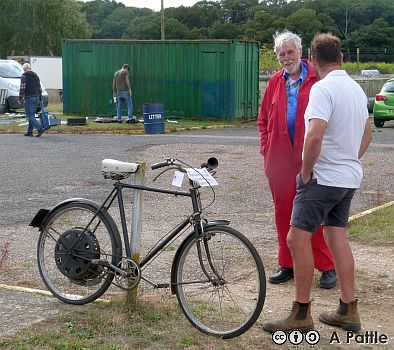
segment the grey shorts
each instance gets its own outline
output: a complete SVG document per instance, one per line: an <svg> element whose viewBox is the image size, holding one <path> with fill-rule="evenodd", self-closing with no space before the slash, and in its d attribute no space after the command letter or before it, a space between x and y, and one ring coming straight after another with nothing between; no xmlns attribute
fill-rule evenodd
<svg viewBox="0 0 394 350"><path fill-rule="evenodd" d="M351 202L356 189L342 188L338 187L326 186L317 184L317 180L313 179L306 184L302 183L298 174L296 182L297 186L296 194L293 205L293 209L290 223L293 226L314 234L321 225L339 227L346 227L348 222Z"/></svg>

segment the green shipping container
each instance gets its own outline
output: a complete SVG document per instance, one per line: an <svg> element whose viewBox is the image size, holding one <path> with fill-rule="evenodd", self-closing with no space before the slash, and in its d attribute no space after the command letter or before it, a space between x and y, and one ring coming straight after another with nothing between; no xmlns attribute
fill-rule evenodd
<svg viewBox="0 0 394 350"><path fill-rule="evenodd" d="M112 81L114 73L125 63L130 65L130 81L133 92L134 115L142 116L143 103L163 103L166 117L199 118L223 118L229 120L240 118L256 118L258 112L259 64L259 47L257 43L234 40L172 41L89 40L62 40L63 74L63 93L64 113L90 115L116 115L116 107L112 100Z"/></svg>

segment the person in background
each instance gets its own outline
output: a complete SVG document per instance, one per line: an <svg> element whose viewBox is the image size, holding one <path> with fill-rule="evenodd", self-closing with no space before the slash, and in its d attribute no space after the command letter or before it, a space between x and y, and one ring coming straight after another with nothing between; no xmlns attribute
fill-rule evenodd
<svg viewBox="0 0 394 350"><path fill-rule="evenodd" d="M270 332L281 330L286 332L294 330L306 331L314 327L312 318L310 297L313 278L313 258L311 240L318 227L323 223L325 239L333 256L340 283L340 297L338 309L333 312L323 312L318 319L323 323L343 328L348 331L357 332L362 328L355 295L354 259L347 238L347 227L351 202L355 192L362 180L363 172L360 159L368 148L372 138L371 130L368 120L369 115L367 107L368 100L362 89L341 67L342 57L340 39L330 34L316 34L312 42L311 53L313 67L321 80L312 87L309 101L305 114L306 131L301 171L297 176L297 190L291 218L291 225L287 240L293 259L295 278L295 300L290 314L287 318L263 324L263 330Z"/></svg>
<svg viewBox="0 0 394 350"><path fill-rule="evenodd" d="M39 76L34 72L33 72L29 63L25 63L22 67L24 71L21 78L20 88L19 95L19 102L24 105L25 113L28 119L28 125L27 132L23 135L29 137L33 136L33 130L36 129L37 131L36 137L40 137L44 132L42 125L37 121L35 115L39 101L43 100L42 99L42 91Z"/></svg>
<svg viewBox="0 0 394 350"><path fill-rule="evenodd" d="M311 88L318 80L311 65L307 60L301 59L302 55L301 37L291 32L286 30L274 35L274 49L282 69L271 77L264 94L257 122L261 145L260 153L264 156L264 170L267 177L275 208L275 221L278 240L278 257L279 271L269 278L269 282L276 284L285 282L294 277L292 257L286 241L290 225L290 220L296 189L296 175L301 171L302 153L305 131L304 114L308 101ZM313 254L315 267L322 272L319 285L321 288L330 289L336 285L336 275L332 258L324 239L321 226L312 239Z"/></svg>
<svg viewBox="0 0 394 350"><path fill-rule="evenodd" d="M115 72L113 80L113 95L114 99L117 98L117 120L120 124L122 121L122 112L123 102L127 103L128 114L127 123L136 123L139 121L133 117L133 113L132 92L129 79L129 72L130 68L128 64L124 64L121 69Z"/></svg>

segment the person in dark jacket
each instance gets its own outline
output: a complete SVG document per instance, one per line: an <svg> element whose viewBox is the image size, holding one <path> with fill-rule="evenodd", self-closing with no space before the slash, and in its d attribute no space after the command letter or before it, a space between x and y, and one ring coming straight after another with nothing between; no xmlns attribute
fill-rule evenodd
<svg viewBox="0 0 394 350"><path fill-rule="evenodd" d="M36 137L39 137L43 134L44 130L38 121L36 120L35 115L39 101L42 100L42 91L39 77L36 73L32 71L30 64L26 63L23 66L24 73L22 74L19 94L19 98L21 105L23 102L26 115L28 119L28 127L27 131L23 136L33 136L33 129L36 129L37 131Z"/></svg>

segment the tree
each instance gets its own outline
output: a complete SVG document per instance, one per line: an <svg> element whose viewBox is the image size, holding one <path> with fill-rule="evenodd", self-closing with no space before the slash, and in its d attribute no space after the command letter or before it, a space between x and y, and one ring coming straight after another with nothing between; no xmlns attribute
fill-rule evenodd
<svg viewBox="0 0 394 350"><path fill-rule="evenodd" d="M61 40L67 38L91 38L91 29L86 20L85 15L81 13L81 5L74 0L1 0L2 5L2 9L0 13L0 54L3 57L12 53L36 55L47 55L52 52L55 55L61 55Z"/></svg>
<svg viewBox="0 0 394 350"><path fill-rule="evenodd" d="M285 18L270 14L266 11L260 11L256 12L254 18L246 23L244 27L245 28L244 32L247 38L250 39L257 40L263 43L263 44L272 45L273 40L273 36L277 30L281 30L285 28L286 24L286 20Z"/></svg>
<svg viewBox="0 0 394 350"><path fill-rule="evenodd" d="M209 37L212 39L232 39L237 38L241 35L242 31L240 27L236 24L229 22L223 22L217 21L210 29Z"/></svg>
<svg viewBox="0 0 394 350"><path fill-rule="evenodd" d="M188 27L174 18L169 18L169 19L165 21L165 35L166 39L189 39L190 37L190 31Z"/></svg>
<svg viewBox="0 0 394 350"><path fill-rule="evenodd" d="M113 11L103 22L102 28L100 32L100 37L104 38L108 38L119 39L123 37L127 27L135 18L147 16L153 13L153 11L149 9L145 8L141 9L132 7L125 8L118 8Z"/></svg>
<svg viewBox="0 0 394 350"><path fill-rule="evenodd" d="M394 61L394 52L392 48L394 47L394 35L393 37L394 27L389 27L388 23L383 18L376 19L371 25L363 26L358 30L355 31L350 34L348 39L344 44L354 53L358 47L360 50L360 60L365 62L382 61Z"/></svg>
<svg viewBox="0 0 394 350"><path fill-rule="evenodd" d="M160 12L155 12L150 15L136 18L129 24L124 33L124 38L140 40L150 40L148 39L159 40L161 37L161 31Z"/></svg>
<svg viewBox="0 0 394 350"><path fill-rule="evenodd" d="M287 29L291 30L301 36L303 40L303 44L304 48L309 47L313 37L317 32L321 32L322 28L322 23L318 20L316 16L316 12L311 9L301 8L289 16L286 21L287 25Z"/></svg>
<svg viewBox="0 0 394 350"><path fill-rule="evenodd" d="M104 21L115 9L120 8L126 8L122 3L118 3L113 0L95 0L87 2L81 2L81 11L86 14L86 18L92 29L92 38L102 38L102 29Z"/></svg>
<svg viewBox="0 0 394 350"><path fill-rule="evenodd" d="M226 21L231 22L235 24L243 24L247 22L247 20L253 18L254 12L256 10L256 6L258 6L259 2L258 0L221 0L221 4L224 11Z"/></svg>

